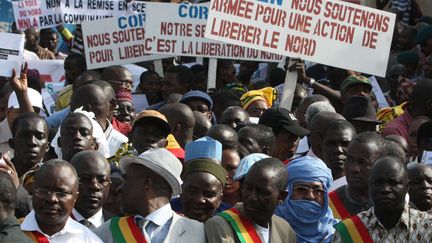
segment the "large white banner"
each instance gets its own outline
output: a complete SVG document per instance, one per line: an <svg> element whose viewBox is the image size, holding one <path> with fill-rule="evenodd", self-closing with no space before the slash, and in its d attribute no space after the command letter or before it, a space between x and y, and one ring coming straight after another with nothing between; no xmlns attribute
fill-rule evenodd
<svg viewBox="0 0 432 243"><path fill-rule="evenodd" d="M385 76L390 48L395 22L394 14L346 2L334 0L211 0L205 37L216 40L289 56L342 68L380 76Z"/></svg>
<svg viewBox="0 0 432 243"><path fill-rule="evenodd" d="M135 1L128 3L124 0L23 0L21 1L12 2L13 6L14 14L18 29L24 30L30 27L41 29L54 27L61 24L78 24L84 21L88 21L115 16L119 16L142 13L145 13L145 2Z"/></svg>
<svg viewBox="0 0 432 243"><path fill-rule="evenodd" d="M123 16L84 22L82 24L82 29L87 68L92 69L105 67L113 65L127 64L164 58L170 56L156 55L147 55L151 49L150 44L153 39L149 39L145 29L146 14L140 14L138 15Z"/></svg>
<svg viewBox="0 0 432 243"><path fill-rule="evenodd" d="M146 32L148 37L152 40L149 45L150 49L149 51L153 53L186 56L233 59L256 60L275 62L280 62L284 56L252 49L241 46L224 43L205 38L204 34L206 27L209 8L209 4L191 4L185 3L181 4L165 3L156 3L148 2L146 5L146 13L147 17L146 24Z"/></svg>

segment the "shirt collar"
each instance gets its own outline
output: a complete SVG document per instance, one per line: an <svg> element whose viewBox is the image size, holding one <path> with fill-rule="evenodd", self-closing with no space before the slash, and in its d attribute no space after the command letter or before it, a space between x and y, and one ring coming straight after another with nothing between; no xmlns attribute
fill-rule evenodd
<svg viewBox="0 0 432 243"><path fill-rule="evenodd" d="M163 225L169 220L173 217L173 212L171 207L169 203L167 204L155 211L145 217L145 219L149 220L155 224L159 226L161 226Z"/></svg>
<svg viewBox="0 0 432 243"><path fill-rule="evenodd" d="M102 207L97 213L87 219L90 223L92 223L95 227L99 227L104 221L103 212ZM75 218L77 222L79 222L84 219L86 219L74 208L72 211L72 213Z"/></svg>
<svg viewBox="0 0 432 243"><path fill-rule="evenodd" d="M68 218L66 223L64 227L58 232L50 236L46 235L40 228L36 220L35 216L35 212L33 209L24 219L24 220L21 225L21 229L24 231L37 231L43 234L49 238L59 235L67 233L76 234L82 233L82 229L80 228L80 224L69 217Z"/></svg>

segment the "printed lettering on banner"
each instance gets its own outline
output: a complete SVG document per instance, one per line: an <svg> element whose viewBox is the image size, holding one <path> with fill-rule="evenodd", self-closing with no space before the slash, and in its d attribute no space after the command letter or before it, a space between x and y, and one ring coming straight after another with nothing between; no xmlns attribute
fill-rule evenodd
<svg viewBox="0 0 432 243"><path fill-rule="evenodd" d="M348 2L333 0L211 0L205 37L226 42L306 60L383 77L386 71L389 53L395 24L395 14L366 7Z"/></svg>
<svg viewBox="0 0 432 243"><path fill-rule="evenodd" d="M150 45L153 39L147 38L147 34L145 29L146 15L144 14L123 16L84 22L82 24L82 28L85 52L86 56L87 68L90 69L100 68L109 66L161 59L170 56L148 54L150 49Z"/></svg>
<svg viewBox="0 0 432 243"><path fill-rule="evenodd" d="M138 1L127 3L123 0L21 0L21 1L12 1L14 14L18 29L24 30L30 27L34 27L40 29L51 28L61 24L78 24L84 21L89 21L116 16L120 16L143 13L145 12L145 3Z"/></svg>
<svg viewBox="0 0 432 243"><path fill-rule="evenodd" d="M257 60L275 62L279 62L283 59L282 55L272 53L253 49L237 45L229 44L205 38L204 35L206 28L209 7L209 3L201 4L192 4L184 3L180 4L147 2L146 7L146 13L147 17L146 24L146 32L148 37L153 40L150 44L151 49L151 53L186 56L232 59Z"/></svg>

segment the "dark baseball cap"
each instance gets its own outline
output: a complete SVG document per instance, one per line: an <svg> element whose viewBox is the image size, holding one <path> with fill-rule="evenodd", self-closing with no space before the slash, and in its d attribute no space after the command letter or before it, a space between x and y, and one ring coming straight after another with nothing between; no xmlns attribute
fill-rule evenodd
<svg viewBox="0 0 432 243"><path fill-rule="evenodd" d="M298 121L295 117L293 113L283 108L277 107L272 107L274 108L267 109L262 115L259 120L259 124L261 124L272 128L273 129L283 129L288 131L300 137L303 137L310 134L309 130L306 129L299 125Z"/></svg>

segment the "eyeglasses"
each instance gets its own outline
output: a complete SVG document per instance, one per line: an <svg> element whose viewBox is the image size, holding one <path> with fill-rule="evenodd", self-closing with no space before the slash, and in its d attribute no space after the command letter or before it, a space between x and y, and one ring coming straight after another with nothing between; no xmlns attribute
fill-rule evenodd
<svg viewBox="0 0 432 243"><path fill-rule="evenodd" d="M96 184L101 187L104 188L111 184L112 183L110 179L105 177L93 177L85 176L79 178L79 183L85 185L91 185L96 179Z"/></svg>
<svg viewBox="0 0 432 243"><path fill-rule="evenodd" d="M318 189L305 186L297 186L293 187L294 192L295 191L299 194L303 195L303 196L307 194L311 191L314 197L318 198L324 196L325 191L321 189Z"/></svg>
<svg viewBox="0 0 432 243"><path fill-rule="evenodd" d="M43 198L55 196L58 199L63 199L68 197L74 194L74 193L58 191L55 191L42 188L36 188L38 189L34 189L34 195L38 197Z"/></svg>

